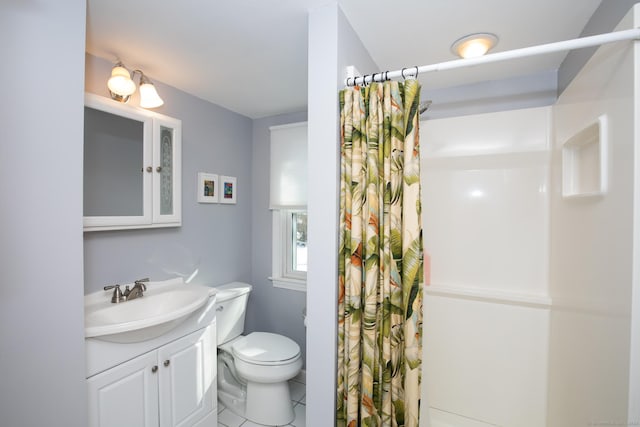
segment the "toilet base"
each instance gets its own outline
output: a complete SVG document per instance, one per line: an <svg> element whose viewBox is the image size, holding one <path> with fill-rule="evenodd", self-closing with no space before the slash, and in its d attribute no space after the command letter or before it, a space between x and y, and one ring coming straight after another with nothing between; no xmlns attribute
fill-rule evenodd
<svg viewBox="0 0 640 427"><path fill-rule="evenodd" d="M294 420L295 416L293 409L288 382L267 384L255 383L248 383L245 389L230 390L218 389L218 400L228 409L240 416L256 423L271 426L277 426L286 425L290 423Z"/></svg>
<svg viewBox="0 0 640 427"><path fill-rule="evenodd" d="M227 352L218 351L218 371L217 388L218 400L227 408L238 415L259 424L271 426L280 426L288 424L294 420L295 416L291 399L288 379L293 375L282 376L288 380L266 383L251 381L241 378L234 365L233 360ZM302 365L299 358L295 363ZM293 371L299 371L300 367Z"/></svg>
<svg viewBox="0 0 640 427"><path fill-rule="evenodd" d="M234 413L244 418L246 411L246 399L242 397L228 391L218 389L218 395L217 397L219 402Z"/></svg>
<svg viewBox="0 0 640 427"><path fill-rule="evenodd" d="M246 391L247 393L245 417L250 420L260 424L275 426L285 425L290 423L294 420L295 416L291 399L289 385L287 381L276 383L262 383L248 382Z"/></svg>

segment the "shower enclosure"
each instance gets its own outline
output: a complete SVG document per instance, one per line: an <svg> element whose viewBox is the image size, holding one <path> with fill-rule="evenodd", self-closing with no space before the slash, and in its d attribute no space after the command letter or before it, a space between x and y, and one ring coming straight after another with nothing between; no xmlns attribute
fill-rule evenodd
<svg viewBox="0 0 640 427"><path fill-rule="evenodd" d="M635 202L640 199L640 156L638 152L639 52L636 41L602 46L552 106L423 121L421 125L423 214L426 276L424 338L423 424L436 427L527 426L568 427L594 425L634 425L640 422L640 212ZM640 10L637 4L616 30L638 27Z"/></svg>

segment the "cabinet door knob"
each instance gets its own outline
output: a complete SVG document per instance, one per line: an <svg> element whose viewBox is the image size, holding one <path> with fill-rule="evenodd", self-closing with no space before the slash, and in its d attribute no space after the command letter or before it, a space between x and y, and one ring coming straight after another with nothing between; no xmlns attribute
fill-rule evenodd
<svg viewBox="0 0 640 427"><path fill-rule="evenodd" d="M158 367L159 366L155 365L151 368L152 373L156 373L158 369Z"/></svg>
<svg viewBox="0 0 640 427"><path fill-rule="evenodd" d="M147 172L151 173L153 170L154 169L150 166L149 166L146 168Z"/></svg>
<svg viewBox="0 0 640 427"><path fill-rule="evenodd" d="M170 365L170 360L165 360L163 364L164 364L165 368L166 367Z"/></svg>
<svg viewBox="0 0 640 427"><path fill-rule="evenodd" d="M158 166L156 169L157 172L161 172L162 168L161 166Z"/></svg>

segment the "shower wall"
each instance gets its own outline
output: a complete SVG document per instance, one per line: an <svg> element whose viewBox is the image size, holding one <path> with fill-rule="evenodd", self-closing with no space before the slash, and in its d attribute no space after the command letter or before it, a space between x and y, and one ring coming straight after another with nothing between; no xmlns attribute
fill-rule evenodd
<svg viewBox="0 0 640 427"><path fill-rule="evenodd" d="M497 425L502 426L539 427L545 424L546 410L548 330L549 325L548 264L549 195L548 191L551 106L426 121L421 123L423 220L428 285L425 289L424 354L424 391L429 413L422 418L430 418L433 427L448 426L463 427Z"/></svg>
<svg viewBox="0 0 640 427"><path fill-rule="evenodd" d="M638 203L637 171L639 166L637 149L638 103L638 42L606 45L600 48L563 93L554 107L554 139L551 168L551 227L550 294L552 298L549 362L549 400L548 427L595 425L640 425L640 412L638 366L640 355L633 353L638 334L637 321L632 322L632 313L638 314L638 240L633 238L638 232L638 214L634 203ZM562 148L577 134L600 120L606 121L600 137L588 140L578 147L577 195L569 198L561 192L569 171L563 163ZM640 10L637 6L621 23L617 30L634 28L633 11L637 15ZM598 195L601 177L605 185Z"/></svg>
<svg viewBox="0 0 640 427"><path fill-rule="evenodd" d="M601 46L553 106L426 121L421 123L423 210L427 285L425 289L423 425L432 427L539 426L560 427L611 425L640 425L640 216L637 209L640 202L640 154L637 150L640 118L640 41ZM640 5L635 6L616 30L640 26ZM582 131L594 127L600 130L591 134Z"/></svg>

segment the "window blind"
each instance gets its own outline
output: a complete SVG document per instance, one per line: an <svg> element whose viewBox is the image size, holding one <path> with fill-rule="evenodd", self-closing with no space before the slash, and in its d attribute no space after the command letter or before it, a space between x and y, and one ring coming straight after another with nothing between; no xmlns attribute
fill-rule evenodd
<svg viewBox="0 0 640 427"><path fill-rule="evenodd" d="M307 122L270 127L271 140L270 155L270 209L306 209L307 201Z"/></svg>

